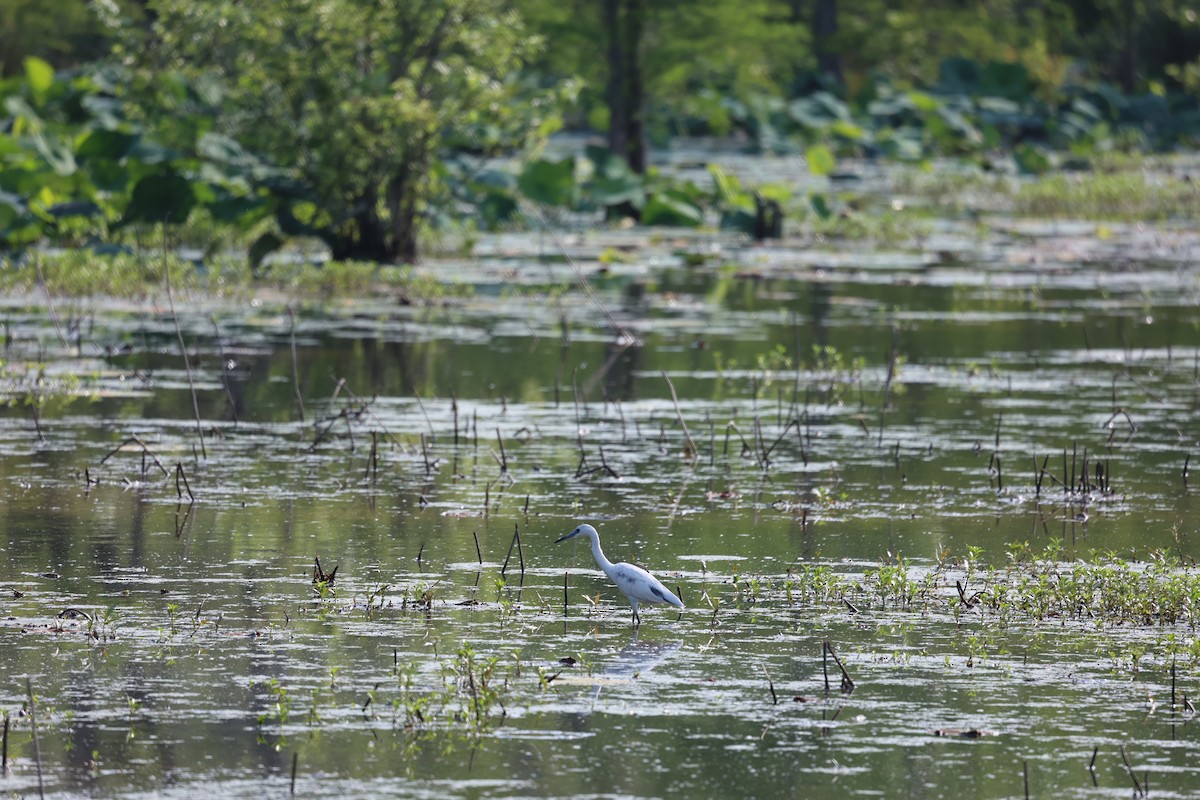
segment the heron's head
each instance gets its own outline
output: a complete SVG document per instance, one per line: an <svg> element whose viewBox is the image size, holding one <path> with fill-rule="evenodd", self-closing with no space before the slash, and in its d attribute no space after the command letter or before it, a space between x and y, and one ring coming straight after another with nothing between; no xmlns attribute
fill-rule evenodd
<svg viewBox="0 0 1200 800"><path fill-rule="evenodd" d="M598 533L594 527L588 524L582 524L575 528L572 532L557 539L555 543L559 543L579 536L597 537Z"/></svg>

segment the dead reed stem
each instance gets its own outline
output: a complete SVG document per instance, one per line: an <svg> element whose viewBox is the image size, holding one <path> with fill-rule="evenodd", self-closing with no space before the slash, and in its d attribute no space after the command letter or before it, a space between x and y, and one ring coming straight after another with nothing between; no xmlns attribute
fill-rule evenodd
<svg viewBox="0 0 1200 800"><path fill-rule="evenodd" d="M194 495L190 487L182 462L177 462L175 476L175 485L177 492L177 497L182 499L183 493L180 486L181 480L183 488L187 492L190 502L194 503L195 499Z"/></svg>
<svg viewBox="0 0 1200 800"><path fill-rule="evenodd" d="M828 670L825 657L831 657L841 672L842 677L840 689L843 694L849 694L854 691L855 685L833 647L829 641L825 640L823 643L823 666L825 681L825 690L827 695L829 692L829 681Z"/></svg>
<svg viewBox="0 0 1200 800"><path fill-rule="evenodd" d="M773 705L778 705L778 697L770 674L765 665L760 665L761 668L766 678L767 678L769 691L771 696Z"/></svg>
<svg viewBox="0 0 1200 800"><path fill-rule="evenodd" d="M880 424L877 444L881 445L883 440L886 421L886 415L889 405L892 386L896 373L896 369L898 360L899 334L898 326L893 325L892 329L891 346L888 361L888 369L882 394L882 400L880 410Z"/></svg>
<svg viewBox="0 0 1200 800"><path fill-rule="evenodd" d="M52 298L43 275L40 258L33 258L39 285L42 289L47 301L47 309L50 317L55 329L57 337L64 348L68 346L68 342L62 331Z"/></svg>
<svg viewBox="0 0 1200 800"><path fill-rule="evenodd" d="M305 409L301 390L296 342L296 318L294 310L289 305L287 309L290 325L289 338L293 375L293 388L301 423L305 423Z"/></svg>
<svg viewBox="0 0 1200 800"><path fill-rule="evenodd" d="M44 788L40 742L37 726L36 717L36 701L32 689L31 679L27 676L26 680L32 735L34 746L35 760L38 782L38 790L39 798L44 798Z"/></svg>
<svg viewBox="0 0 1200 800"><path fill-rule="evenodd" d="M358 411L352 413L356 416L365 416L379 426L385 438L390 441L393 446L402 447L401 442L394 436L383 422L374 413L371 407L372 401L365 401L350 389L343 377L339 382L350 400L360 405ZM428 415L426 415L427 423L429 420ZM432 422L430 426L432 431Z"/></svg>
<svg viewBox="0 0 1200 800"><path fill-rule="evenodd" d="M378 474L378 452L377 431L371 431L371 448L368 456L367 463L364 474L364 478L370 478L373 484L377 480Z"/></svg>
<svg viewBox="0 0 1200 800"><path fill-rule="evenodd" d="M688 449L685 454L685 458L690 459L694 457L698 454L698 450L692 438L682 414L676 391L671 380L664 370L661 373L669 388L678 420L683 430L687 441Z"/></svg>
<svg viewBox="0 0 1200 800"><path fill-rule="evenodd" d="M160 470L164 477L169 477L170 473L163 465L158 458L135 432L132 434L121 443L108 452L100 461L101 466L111 457L120 451L127 445L131 443L137 443L142 450L143 458L148 455Z"/></svg>
<svg viewBox="0 0 1200 800"><path fill-rule="evenodd" d="M220 355L220 372L222 384L229 408L232 421L236 430L239 421L236 406L228 376L230 360L226 353L216 316L210 313L209 318L213 328L216 345Z"/></svg>
<svg viewBox="0 0 1200 800"><path fill-rule="evenodd" d="M557 250L575 274L578 283L586 298L598 312L602 315L609 326L620 336L632 340L634 336L630 335L603 303L599 295L590 284L585 273L578 263L566 251L556 232L551 228L533 205L529 203L521 203L523 212L538 221L543 231L550 236ZM564 340L566 340L566 327L564 323ZM566 317L564 312L562 316L565 324Z"/></svg>
<svg viewBox="0 0 1200 800"><path fill-rule="evenodd" d="M451 406L451 410L453 421L453 443L455 448L457 449L459 442L459 419L457 398L452 395Z"/></svg>
<svg viewBox="0 0 1200 800"><path fill-rule="evenodd" d="M1145 792L1142 784L1139 780L1134 771L1126 753L1124 746L1120 744L1119 749L1123 763L1126 768L1134 786L1134 796L1145 796Z"/></svg>
<svg viewBox="0 0 1200 800"><path fill-rule="evenodd" d="M163 267L165 288L174 325L182 355L190 391L197 432L203 457L207 460L207 454L196 389L186 345L173 299L170 274L170 265L167 255L168 247L166 226L163 225Z"/></svg>
<svg viewBox="0 0 1200 800"><path fill-rule="evenodd" d="M523 582L524 574L524 568L523 551L519 531L519 525L514 525L514 534L508 551L501 570L501 577L505 577L508 564L509 564L514 547L517 549L519 560L520 575Z"/></svg>

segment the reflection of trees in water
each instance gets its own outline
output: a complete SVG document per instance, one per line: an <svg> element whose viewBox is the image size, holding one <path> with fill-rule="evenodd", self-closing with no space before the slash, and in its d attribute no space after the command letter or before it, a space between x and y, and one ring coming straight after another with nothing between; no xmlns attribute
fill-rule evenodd
<svg viewBox="0 0 1200 800"><path fill-rule="evenodd" d="M831 309L833 294L832 286L825 282L816 282L811 284L810 305L811 334L812 338L811 344L820 347L826 347L829 342L829 332L828 319ZM798 352L797 357L803 357Z"/></svg>
<svg viewBox="0 0 1200 800"><path fill-rule="evenodd" d="M640 359L641 345L631 344L623 337L608 344L605 349L606 359L604 365L603 387L605 399L611 401L626 401L635 399L634 375Z"/></svg>

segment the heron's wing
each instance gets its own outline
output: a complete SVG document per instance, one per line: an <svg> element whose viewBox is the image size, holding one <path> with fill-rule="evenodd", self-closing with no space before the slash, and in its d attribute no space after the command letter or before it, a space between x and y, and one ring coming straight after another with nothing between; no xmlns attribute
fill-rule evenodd
<svg viewBox="0 0 1200 800"><path fill-rule="evenodd" d="M641 602L662 603L683 607L678 598L657 579L646 570L635 565L622 562L616 565L610 577L627 597Z"/></svg>

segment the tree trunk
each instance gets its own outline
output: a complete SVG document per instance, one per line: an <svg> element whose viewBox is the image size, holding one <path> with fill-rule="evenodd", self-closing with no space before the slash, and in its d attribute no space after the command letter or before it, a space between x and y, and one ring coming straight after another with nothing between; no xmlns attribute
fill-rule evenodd
<svg viewBox="0 0 1200 800"><path fill-rule="evenodd" d="M814 13L812 23L812 33L817 59L817 69L820 74L841 86L843 82L840 57L836 50L833 40L838 31L837 14L837 0L815 0Z"/></svg>
<svg viewBox="0 0 1200 800"><path fill-rule="evenodd" d="M417 228L417 197L413 190L410 167L406 167L386 182L383 201L386 207L386 220L380 217L379 200L375 191L366 192L357 205L358 210L350 221L349 232L329 231L325 237L335 260L363 260L384 263L415 263L418 255Z"/></svg>
<svg viewBox="0 0 1200 800"><path fill-rule="evenodd" d="M1126 93L1133 93L1137 87L1138 56L1137 45L1137 10L1135 0L1124 0L1124 17L1125 39L1121 62L1120 79L1123 88Z"/></svg>
<svg viewBox="0 0 1200 800"><path fill-rule="evenodd" d="M605 26L608 38L608 62L609 70L607 96L610 114L608 136L608 145L611 152L624 156L628 155L628 143L629 121L627 100L625 89L627 84L625 72L627 65L623 56L621 16L622 0L605 0L604 12Z"/></svg>
<svg viewBox="0 0 1200 800"><path fill-rule="evenodd" d="M390 247L392 260L404 263L416 263L418 254L416 231L417 205L410 168L407 164L401 171L389 181L387 192L387 201L390 214L391 238Z"/></svg>
<svg viewBox="0 0 1200 800"><path fill-rule="evenodd" d="M604 24L608 39L608 72L607 96L610 113L608 136L608 145L611 152L625 159L634 173L644 174L648 164L648 147L645 122L644 78L641 51L645 22L644 0L604 0ZM640 211L629 202L608 209L611 216L640 218Z"/></svg>
<svg viewBox="0 0 1200 800"><path fill-rule="evenodd" d="M645 16L644 0L627 0L626 23L626 74L629 110L628 114L627 157L633 172L640 175L645 174L648 163L648 145L645 121L644 73L642 63L642 42L644 34Z"/></svg>

